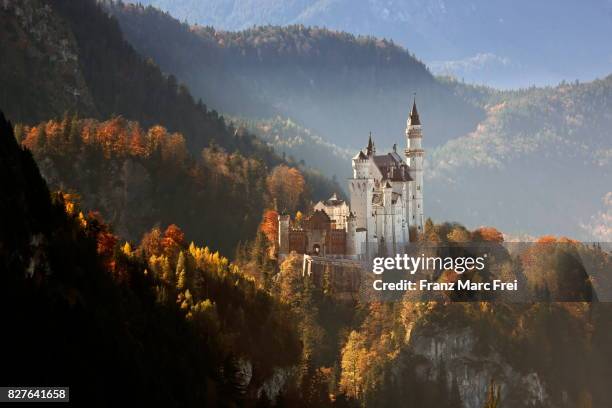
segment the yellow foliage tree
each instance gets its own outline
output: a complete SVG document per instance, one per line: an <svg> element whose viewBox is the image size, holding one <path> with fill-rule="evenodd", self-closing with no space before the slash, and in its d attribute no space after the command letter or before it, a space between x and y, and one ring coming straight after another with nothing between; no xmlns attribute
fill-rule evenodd
<svg viewBox="0 0 612 408"><path fill-rule="evenodd" d="M363 336L354 330L349 335L347 342L342 351L341 367L342 371L340 382L341 389L348 395L355 398L359 398L363 381L365 369L367 368L367 364L368 354L364 344Z"/></svg>

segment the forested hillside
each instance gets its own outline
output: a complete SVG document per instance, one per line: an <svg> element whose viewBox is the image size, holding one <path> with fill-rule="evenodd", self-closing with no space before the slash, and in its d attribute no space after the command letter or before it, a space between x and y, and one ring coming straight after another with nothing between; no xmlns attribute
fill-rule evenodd
<svg viewBox="0 0 612 408"><path fill-rule="evenodd" d="M235 138L233 129L227 126L221 116L201 102L196 102L186 87L178 83L174 76L163 74L154 63L139 55L124 39L118 24L105 13L95 1L66 1L26 0L0 8L0 55L12 64L2 64L0 103L13 120L30 124L60 116L66 111L79 112L82 116L104 119L118 113L131 120L136 120L146 127L159 124L169 129L184 134L187 146L196 155L212 141L230 151L239 150L245 154L266 160L272 160L272 152L252 137Z"/></svg>
<svg viewBox="0 0 612 408"><path fill-rule="evenodd" d="M319 380L336 390L335 402L341 404L348 400L367 407L396 407L400 401L410 407L487 408L487 390L500 386L501 403L497 407L605 407L609 399L606 389L610 369L600 360L610 358L609 335L611 310L609 303L597 303L593 290L609 300L611 282L609 272L612 259L609 250L582 244L566 238L542 237L518 256L509 253L513 246L504 244L502 234L493 228L481 228L471 231L459 224L448 223L436 224L428 220L423 238L427 249L446 253L450 247L471 253L476 242L498 257L494 268L487 267L481 272L457 275L450 269L432 277L437 282L456 282L464 279L481 282L499 278L510 281L517 279L519 285L532 288L550 288L549 294L557 299L576 290L594 302L539 302L510 300L515 295L482 293L468 301L472 295L455 291L435 293L399 292L395 301L388 300L389 291L368 296L366 286L353 303L339 300L343 277L339 270L329 265L321 268L319 278L299 279L302 257L291 255L282 263L273 290L300 315L304 348L302 353L310 355L310 364L320 367ZM397 279L410 277L399 272ZM324 406L320 399L314 406Z"/></svg>
<svg viewBox="0 0 612 408"><path fill-rule="evenodd" d="M271 145L278 154L284 157L291 157L298 161L304 162L306 166L318 169L329 177L335 178L339 184L340 188L345 189L344 179L352 176L349 160L356 154L352 149L339 147L325 139L316 132L301 125L290 118L278 116L270 119L248 119L229 116L229 120L238 127L243 127L255 134L262 140Z"/></svg>
<svg viewBox="0 0 612 408"><path fill-rule="evenodd" d="M500 92L489 88L478 88L455 82L456 92L484 107L488 117L473 131L430 151L426 176L430 181L430 209L451 219L461 219L471 225L482 223L502 226L505 231L530 234L545 233L566 234L585 240L610 241L612 237L609 196L612 173L612 144L610 134L612 123L612 75L602 79L587 83L563 83L555 87ZM470 209L446 205L445 197L452 197L459 202L470 203Z"/></svg>
<svg viewBox="0 0 612 408"><path fill-rule="evenodd" d="M65 115L62 120L51 120L32 127L20 125L16 127L17 139L32 151L46 180L52 188L79 195L83 208L99 211L114 226L121 237L134 240L140 239L143 233L155 225L164 227L173 223L183 225L188 239L207 243L226 254L233 254L237 244L253 239L264 210L276 202L280 210L306 210L315 197L326 197L332 194L334 185L308 169L290 168L279 160L277 166L270 168L256 159L245 156L237 152L231 153L216 144L204 149L199 156L190 155L182 134L168 132L166 128L158 125L145 130L136 122L117 117L104 122ZM295 178L288 177L290 170L295 173Z"/></svg>
<svg viewBox="0 0 612 408"><path fill-rule="evenodd" d="M611 26L612 4L607 0L593 0L586 3L567 0L517 0L511 3L494 2L487 0L451 1L412 0L140 0L141 4L154 6L169 12L179 20L211 26L224 30L242 30L258 25L279 25L300 24L326 27L355 34L371 35L382 38L391 38L417 55L438 73L451 74L470 82L505 88L524 87L534 85L556 84L562 80L589 80L609 73L610 61L601 56L612 54L612 45L605 39L612 36ZM568 58L567 50L571 50L572 57Z"/></svg>
<svg viewBox="0 0 612 408"><path fill-rule="evenodd" d="M358 148L367 141L368 132L372 131L382 147L402 142L405 124L414 92L421 103L429 107L422 115L423 122L428 124L429 134L427 145L434 145L469 132L483 116L482 110L455 96L450 88L436 80L421 61L391 41L353 35L321 28L296 25L287 27L263 26L236 32L219 31L211 27L188 26L153 8L107 2L107 8L117 19L127 39L141 53L154 59L164 71L172 72L188 84L194 93L222 111L244 116L267 117L277 114L293 118L337 145ZM443 122L454 124L446 127Z"/></svg>
<svg viewBox="0 0 612 408"><path fill-rule="evenodd" d="M285 160L251 133L228 124L217 112L194 100L185 86L178 84L175 77L163 74L153 62L142 57L125 41L115 20L111 18L94 2L28 0L0 8L1 29L0 50L12 64L2 64L0 70L0 102L19 123L18 136L33 151L50 186L82 195L82 205L88 210L99 210L125 238L138 239L152 225L185 224L188 239L201 240L231 256L237 244L253 239L264 208L273 206L277 197L270 193L268 178L279 165L299 168L298 172L304 180L297 195L299 202L291 205L304 209L310 201L325 198L341 188L335 182L289 158Z"/></svg>
<svg viewBox="0 0 612 408"><path fill-rule="evenodd" d="M290 311L261 290L219 254L184 241L184 233L173 224L163 232L154 228L140 244L121 241L96 213L83 214L76 202L61 194L51 196L30 152L18 146L10 125L0 112L0 210L0 267L2 320L7 326L3 342L12 351L5 356L0 376L3 383L38 384L62 384L71 388L70 401L78 405L109 406L119 399L136 404L175 406L229 405L257 400L257 391L276 369L293 365L299 360L300 348ZM241 373L247 365L254 374L246 380Z"/></svg>
<svg viewBox="0 0 612 408"><path fill-rule="evenodd" d="M474 242L495 249L484 270L467 272L445 267L424 276L436 284L471 279L478 283L500 278L539 294L542 301L471 291L424 293L407 292L388 302L369 296L369 274L325 265L311 275L303 272L304 259L294 252L282 258L278 252L278 215L288 212L299 227L317 199L327 198L339 185L326 176L338 175L372 129L381 150L395 141L403 146L403 129L413 91L417 90L427 149L425 215L466 220L471 225L509 226L504 233L526 227L566 236L584 219L584 229L605 240L612 208L597 209L600 196L608 207L612 202L609 183L612 77L586 84L573 83L551 88L504 92L433 77L422 63L392 42L316 28L264 26L234 33L184 25L154 9L90 0L27 0L0 3L0 104L16 120L10 124L0 112L0 302L4 347L0 384L69 385L73 405L114 406L120 401L132 406L195 407L330 407L549 408L609 408L612 349L612 290L610 245L594 245L548 234L516 252L504 245L505 235L497 229L428 220L416 243L436 255L472 255ZM236 113L230 123L212 108ZM181 80L206 102L196 102ZM346 277L357 284L347 293ZM567 295L573 302L551 302Z"/></svg>

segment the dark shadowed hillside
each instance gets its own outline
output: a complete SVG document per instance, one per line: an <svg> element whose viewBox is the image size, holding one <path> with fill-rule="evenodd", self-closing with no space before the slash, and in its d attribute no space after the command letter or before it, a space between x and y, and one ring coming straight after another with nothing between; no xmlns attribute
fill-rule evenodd
<svg viewBox="0 0 612 408"><path fill-rule="evenodd" d="M196 154L212 141L231 151L237 150L266 160L273 160L271 151L252 137L235 138L233 129L227 126L221 116L201 102L196 102L186 87L178 83L173 75L164 75L156 65L142 57L126 42L116 21L110 18L94 0L66 1L27 0L8 4L6 8L0 8L0 54L4 60L12 63L0 65L0 104L15 121L32 123L60 116L67 111L78 111L82 116L106 118L118 113L131 120L137 120L144 126L161 125L184 134L189 149Z"/></svg>
<svg viewBox="0 0 612 408"><path fill-rule="evenodd" d="M77 204L60 194L51 196L30 152L18 145L10 125L0 112L0 316L10 329L3 331L3 346L12 351L5 355L0 376L1 383L42 384L70 386L70 401L79 406L110 406L118 398L138 404L173 406L232 405L257 400L257 390L270 376L275 368L294 365L301 349L288 310L262 291L217 253L192 245L188 247L179 228L173 225L163 235L155 228L138 247L122 243L96 214L83 215ZM241 365L247 365L257 373L244 384L239 373Z"/></svg>

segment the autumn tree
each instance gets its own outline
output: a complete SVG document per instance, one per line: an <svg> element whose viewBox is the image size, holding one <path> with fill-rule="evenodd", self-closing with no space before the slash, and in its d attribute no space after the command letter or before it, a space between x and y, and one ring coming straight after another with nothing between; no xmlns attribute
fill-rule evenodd
<svg viewBox="0 0 612 408"><path fill-rule="evenodd" d="M440 238L437 233L436 230L435 226L431 218L427 218L427 219L424 226L424 230L423 237L425 241L430 242L440 242Z"/></svg>
<svg viewBox="0 0 612 408"><path fill-rule="evenodd" d="M367 363L367 350L364 344L364 340L361 334L354 330L350 334L346 343L342 351L341 363L342 373L340 383L341 389L348 395L355 398L359 398L363 381L363 376Z"/></svg>
<svg viewBox="0 0 612 408"><path fill-rule="evenodd" d="M176 259L175 257L180 250L180 248L184 246L184 234L180 228L174 224L170 224L166 229L161 243L164 253L171 258Z"/></svg>
<svg viewBox="0 0 612 408"><path fill-rule="evenodd" d="M185 254L183 251L180 251L177 262L176 270L176 274L177 284L176 286L179 291L185 290L188 285L187 280L188 282L187 269L187 264Z"/></svg>
<svg viewBox="0 0 612 408"><path fill-rule="evenodd" d="M465 227L461 226L456 226L448 233L447 238L449 241L459 243L469 242L471 239L471 235L470 233Z"/></svg>
<svg viewBox="0 0 612 408"><path fill-rule="evenodd" d="M98 234L97 245L97 250L100 255L104 257L108 257L112 256L115 246L117 244L118 238L114 234L104 231Z"/></svg>
<svg viewBox="0 0 612 408"><path fill-rule="evenodd" d="M300 299L303 288L303 282L301 266L301 257L293 251L285 259L280 266L279 285L280 299L287 304L297 305Z"/></svg>
<svg viewBox="0 0 612 408"><path fill-rule="evenodd" d="M162 252L162 232L158 227L154 227L150 232L145 233L141 241L140 248L144 253L147 258L153 255L159 256Z"/></svg>
<svg viewBox="0 0 612 408"><path fill-rule="evenodd" d="M138 157L144 157L147 151L146 146L146 142L139 124L136 123L132 125L130 136L129 149L131 155Z"/></svg>
<svg viewBox="0 0 612 408"><path fill-rule="evenodd" d="M262 221L260 225L260 229L265 235L270 243L274 245L277 241L278 237L278 212L274 210L265 210Z"/></svg>
<svg viewBox="0 0 612 408"><path fill-rule="evenodd" d="M474 231L472 235L474 240L479 241L486 241L491 242L500 243L504 241L502 233L496 229L492 227L480 227Z"/></svg>
<svg viewBox="0 0 612 408"><path fill-rule="evenodd" d="M43 151L47 145L47 135L45 129L45 128L42 124L35 129L34 135L35 133L34 141L36 150L41 151Z"/></svg>
<svg viewBox="0 0 612 408"><path fill-rule="evenodd" d="M276 202L278 211L285 211L294 212L298 205L300 198L304 191L305 183L304 177L298 169L284 165L279 165L272 170L266 181L269 194Z"/></svg>

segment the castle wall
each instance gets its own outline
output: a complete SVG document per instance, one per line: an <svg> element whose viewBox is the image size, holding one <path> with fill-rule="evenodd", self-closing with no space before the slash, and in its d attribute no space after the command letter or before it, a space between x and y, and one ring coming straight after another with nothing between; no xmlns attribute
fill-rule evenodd
<svg viewBox="0 0 612 408"><path fill-rule="evenodd" d="M322 202L318 202L314 207L314 211L325 211L328 216L329 216L333 223L332 228L346 230L346 222L349 215L349 206L345 203L338 205L326 205Z"/></svg>
<svg viewBox="0 0 612 408"><path fill-rule="evenodd" d="M346 236L347 234L345 230L332 229L329 234L327 254L336 254L341 255L346 253Z"/></svg>
<svg viewBox="0 0 612 408"><path fill-rule="evenodd" d="M289 231L288 236L288 252L294 251L300 254L302 254L306 252L308 242L307 237L305 231Z"/></svg>

